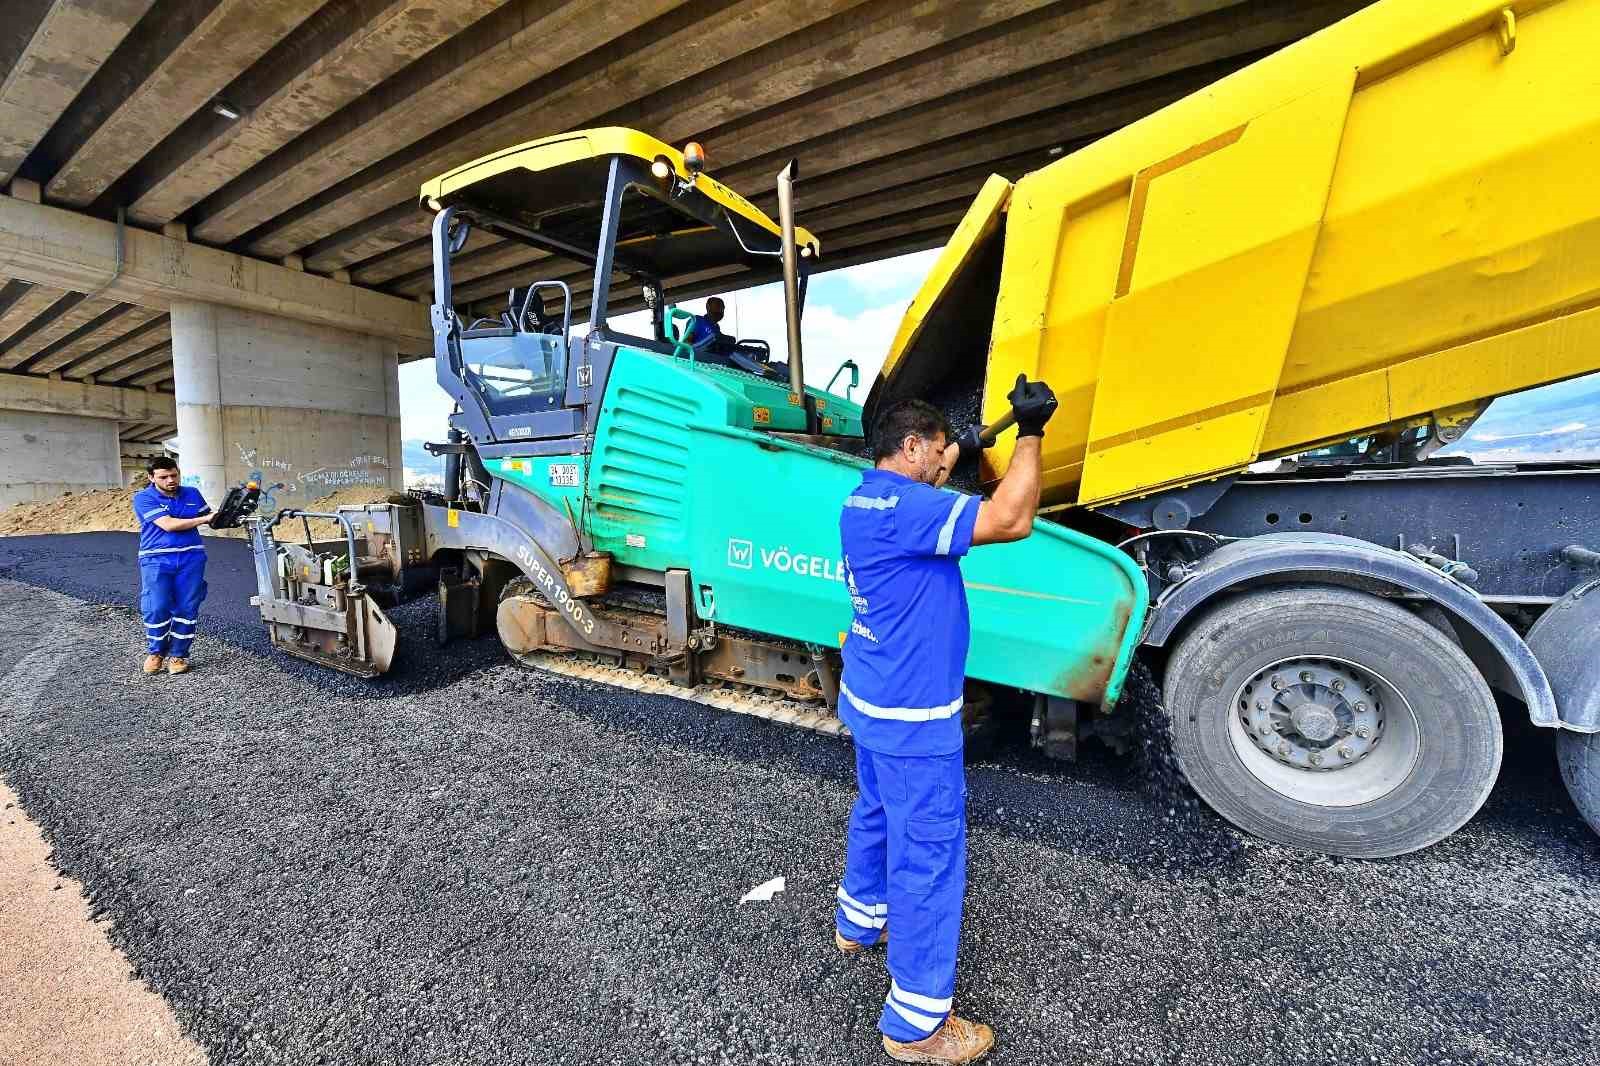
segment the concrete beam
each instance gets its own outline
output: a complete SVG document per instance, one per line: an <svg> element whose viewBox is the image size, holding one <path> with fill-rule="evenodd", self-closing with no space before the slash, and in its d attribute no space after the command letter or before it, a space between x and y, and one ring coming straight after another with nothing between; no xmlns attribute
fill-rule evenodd
<svg viewBox="0 0 1600 1066"><path fill-rule="evenodd" d="M29 372L39 374L63 372L97 351L162 316L158 310L121 304L116 315L106 320L93 323L78 334L43 355L26 368Z"/></svg>
<svg viewBox="0 0 1600 1066"><path fill-rule="evenodd" d="M994 26L970 15L979 32L875 69L870 75L843 78L880 55L906 54L919 41L901 18L840 37L790 57L803 68L838 58L840 79L785 106L761 109L761 86L737 77L715 88L696 82L694 101L680 101L672 91L640 104L645 110L615 117L673 141L695 137L709 144L715 174L772 210L769 179L787 157L800 156L809 188L827 171L869 162L937 140L967 135L980 139L979 128L1092 99L1142 82L1201 67L1218 76L1217 62L1290 42L1361 6L1361 0L1330 0L1289 8L1238 4L1236 0L1168 0L1129 8L1125 0L1101 0L1086 6L1035 11ZM319 241L308 264L324 271L343 261L371 261L373 266L355 273L366 282L385 281L404 292L398 270L384 278L378 257L388 248L407 246L412 271L426 265L419 239L426 232L427 218L390 210ZM708 116L699 100L724 100L724 92L734 100L752 99L732 124L708 131L684 116ZM788 86L793 67L786 61L781 84L761 71L766 84ZM919 23L927 35L938 22L930 15ZM1016 70L1025 39L1028 69Z"/></svg>
<svg viewBox="0 0 1600 1066"><path fill-rule="evenodd" d="M53 207L0 196L0 274L38 284L94 293L104 299L168 311L174 300L195 300L394 339L408 352L432 347L426 308L417 303L226 252L127 227L123 255L119 263L116 224Z"/></svg>
<svg viewBox="0 0 1600 1066"><path fill-rule="evenodd" d="M25 54L36 30L51 7L54 0L8 0L6 7L6 18L0 20L0 82L15 67Z"/></svg>
<svg viewBox="0 0 1600 1066"><path fill-rule="evenodd" d="M26 329L67 294L65 290L42 285L32 285L0 313L0 348L22 330Z"/></svg>
<svg viewBox="0 0 1600 1066"><path fill-rule="evenodd" d="M0 185L9 179L151 5L154 0L55 0L44 14L17 62L10 67L0 85ZM6 20L21 16L7 5Z"/></svg>
<svg viewBox="0 0 1600 1066"><path fill-rule="evenodd" d="M117 365L154 345L167 342L169 338L168 315L156 312L150 320L91 350L70 364L56 367L56 371L70 378L93 379L103 371Z"/></svg>
<svg viewBox="0 0 1600 1066"><path fill-rule="evenodd" d="M175 382L176 370L168 352L156 364L141 372L123 379L122 383L132 388L154 388Z"/></svg>
<svg viewBox="0 0 1600 1066"><path fill-rule="evenodd" d="M431 264L431 241L425 237L419 237L403 245L394 247L350 267L354 283L376 287L418 268Z"/></svg>
<svg viewBox="0 0 1600 1066"><path fill-rule="evenodd" d="M228 101L242 110L238 120L189 122L138 166L141 179L128 215L148 225L168 222L365 94L421 56L502 5L507 0L458 0L442 6L434 0L362 0L346 5L331 18L323 19L306 41L296 41L295 55L310 60L302 66L264 60L228 88Z"/></svg>
<svg viewBox="0 0 1600 1066"><path fill-rule="evenodd" d="M35 357L57 343L68 339L78 331L95 323L107 314L113 317L122 305L99 299L84 298L18 343L0 345L0 371L20 371L30 370Z"/></svg>
<svg viewBox="0 0 1600 1066"><path fill-rule="evenodd" d="M143 385L147 375L154 371L168 374L172 373L173 361L171 339L166 339L140 351L97 375L97 380L103 383L130 385Z"/></svg>
<svg viewBox="0 0 1600 1066"><path fill-rule="evenodd" d="M587 67L558 86L535 82L452 130L454 138L406 138L407 147L324 192L310 197L288 217L276 219L251 238L248 248L256 254L274 256L299 250L334 232L415 198L420 183L452 166L543 133L581 127L628 101L698 76L722 63L742 58L749 41L782 37L860 4L862 0L814 0L801 4L786 0L740 0L717 14L717 32L708 32L704 18L684 17L675 25L630 38L626 46L606 50L610 63ZM634 4L581 5L594 21L610 10L638 6Z"/></svg>
<svg viewBox="0 0 1600 1066"><path fill-rule="evenodd" d="M632 103L597 106L593 98L581 101L583 114L567 113L541 105L529 119L550 131L589 125L626 124L671 141L712 129L737 117L791 102L820 87L886 64L894 59L1003 22L1047 5L1051 0L990 0L984 3L951 3L947 0L922 0L912 4L872 3L853 8L847 18L796 27L786 35L766 34L752 37L770 42L691 81L676 81L641 99L650 84L640 84ZM374 216L308 248L307 268L325 271L360 260L418 235L416 217L400 217L398 226L384 224L383 216ZM728 163L714 155L713 163L724 168ZM1103 5L1124 0L1100 0Z"/></svg>
<svg viewBox="0 0 1600 1066"><path fill-rule="evenodd" d="M1008 102L1038 94L1033 110L1044 110L1075 99L1086 99L1125 85L1180 69L1168 62L1153 70L1145 51L1152 33L1174 27L1193 37L1207 22L1199 17L1238 5L1238 0L1174 0L1130 6L1125 0L1101 0L1084 6L1054 8L1000 27L1004 32L985 33L926 52L885 69L881 76L833 87L783 108L706 135L714 157L730 175L734 164L788 152L790 145L849 130L897 114L920 117L927 106L945 99L971 125L989 125L1018 113L1014 103L1003 113L995 110L996 96ZM1054 88L1060 70L1070 71L1078 81L1069 96ZM694 136L673 118L664 125L671 136ZM950 135L948 131L929 129L926 141Z"/></svg>
<svg viewBox="0 0 1600 1066"><path fill-rule="evenodd" d="M175 419L175 401L171 395L132 389L67 381L55 381L33 375L0 374L0 410L19 411L44 414L61 414L123 422L169 422Z"/></svg>
<svg viewBox="0 0 1600 1066"><path fill-rule="evenodd" d="M233 80L253 62L323 4L323 0L274 0L270 4L251 0L218 0L182 42L165 56L150 74L75 148L46 185L46 198L75 205L90 204L130 167Z"/></svg>
<svg viewBox="0 0 1600 1066"><path fill-rule="evenodd" d="M680 5L684 0L636 0L630 3L554 5L536 0L518 0L483 19L382 86L368 88L361 97L196 206L192 230L196 240L229 243L270 220L288 213L309 196L330 188L438 130L449 128L483 107ZM280 256L297 250L293 243L267 255Z"/></svg>

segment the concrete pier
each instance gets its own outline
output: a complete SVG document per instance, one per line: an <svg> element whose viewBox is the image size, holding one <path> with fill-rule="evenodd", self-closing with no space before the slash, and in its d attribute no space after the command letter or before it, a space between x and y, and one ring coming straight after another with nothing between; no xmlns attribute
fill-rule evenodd
<svg viewBox="0 0 1600 1066"><path fill-rule="evenodd" d="M63 493L118 487L123 484L121 435L132 427L146 427L157 433L175 424L173 397L153 391L9 374L0 380L0 510L21 503L53 498Z"/></svg>
<svg viewBox="0 0 1600 1066"><path fill-rule="evenodd" d="M22 503L55 498L64 493L119 487L122 483L120 446L116 421L74 415L0 410L0 510Z"/></svg>
<svg viewBox="0 0 1600 1066"><path fill-rule="evenodd" d="M172 351L175 369L176 418L184 482L198 486L209 501L219 502L229 486L256 477L270 490L267 509L306 505L326 494L351 486L398 490L403 487L396 341L212 303L174 301L171 306Z"/></svg>

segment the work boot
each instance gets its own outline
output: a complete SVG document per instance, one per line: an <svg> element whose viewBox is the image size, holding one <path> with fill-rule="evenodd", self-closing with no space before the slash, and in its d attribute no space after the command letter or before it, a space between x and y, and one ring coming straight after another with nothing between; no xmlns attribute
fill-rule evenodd
<svg viewBox="0 0 1600 1066"><path fill-rule="evenodd" d="M887 945L888 930L886 926L881 932L879 939L874 944L866 944L846 938L835 928L835 943L838 950L846 955L854 955L867 949Z"/></svg>
<svg viewBox="0 0 1600 1066"><path fill-rule="evenodd" d="M157 654L149 654L144 661L143 666L143 673L147 675L153 675L160 672L164 664L164 656Z"/></svg>
<svg viewBox="0 0 1600 1066"><path fill-rule="evenodd" d="M173 675L185 673L189 671L190 667L186 658L180 657L172 657L167 662L166 666L168 673Z"/></svg>
<svg viewBox="0 0 1600 1066"><path fill-rule="evenodd" d="M922 1040L902 1043L883 1036L883 1045L887 1054L896 1061L916 1063L955 1064L974 1062L988 1052L993 1044L994 1034L989 1026L960 1018L951 1014L937 1032Z"/></svg>

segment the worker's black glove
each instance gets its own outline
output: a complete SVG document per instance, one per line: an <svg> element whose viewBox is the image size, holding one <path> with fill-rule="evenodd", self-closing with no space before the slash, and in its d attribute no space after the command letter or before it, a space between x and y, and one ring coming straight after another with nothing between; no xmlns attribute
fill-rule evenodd
<svg viewBox="0 0 1600 1066"><path fill-rule="evenodd" d="M1042 381L1029 382L1024 374L1019 374L1013 390L1008 394L1017 426L1017 437L1043 436L1044 427L1056 411L1059 403L1050 387Z"/></svg>
<svg viewBox="0 0 1600 1066"><path fill-rule="evenodd" d="M959 448L959 459L965 460L978 456L983 449L992 446L992 442L984 441L981 435L981 426L973 424L961 432L956 438L955 442Z"/></svg>

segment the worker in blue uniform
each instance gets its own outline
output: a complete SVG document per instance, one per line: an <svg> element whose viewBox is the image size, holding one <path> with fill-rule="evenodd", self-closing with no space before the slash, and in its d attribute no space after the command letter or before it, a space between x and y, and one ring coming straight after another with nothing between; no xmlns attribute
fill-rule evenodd
<svg viewBox="0 0 1600 1066"><path fill-rule="evenodd" d="M697 350L705 350L709 348L723 337L720 324L725 316L725 302L719 297L712 296L707 300L704 313L691 317L684 339L689 345Z"/></svg>
<svg viewBox="0 0 1600 1066"><path fill-rule="evenodd" d="M968 609L958 560L976 545L1020 540L1030 534L1040 495L1042 430L1058 404L1048 385L1020 376L1010 396L1019 435L1008 471L988 500L941 489L956 461L984 446L974 429L952 443L950 425L936 407L914 399L892 404L875 420L871 442L876 466L863 472L859 486L845 499L840 522L844 570L854 614L844 645L839 714L854 738L859 796L849 820L845 873L837 893L835 944L848 955L887 940L890 987L879 1021L885 1050L893 1059L910 1062L965 1063L984 1055L993 1044L993 1030L952 1014L958 943L965 885L965 786L961 713L969 632Z"/></svg>
<svg viewBox="0 0 1600 1066"><path fill-rule="evenodd" d="M172 674L187 673L191 645L196 635L200 605L206 594L205 549L197 529L211 521L212 511L197 488L182 485L177 462L163 455L146 464L151 483L133 495L132 505L140 527L139 560L141 583L141 604L147 644L143 673L156 674L164 667Z"/></svg>

